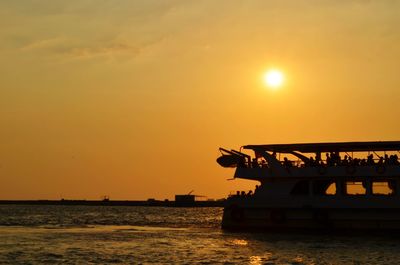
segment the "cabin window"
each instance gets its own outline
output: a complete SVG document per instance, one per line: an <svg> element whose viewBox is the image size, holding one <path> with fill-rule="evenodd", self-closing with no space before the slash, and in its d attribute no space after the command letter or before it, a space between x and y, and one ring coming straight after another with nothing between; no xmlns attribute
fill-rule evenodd
<svg viewBox="0 0 400 265"><path fill-rule="evenodd" d="M345 194L348 195L365 195L366 193L366 187L365 182L359 181L346 181L345 184Z"/></svg>
<svg viewBox="0 0 400 265"><path fill-rule="evenodd" d="M291 192L292 195L308 195L309 193L309 181L305 180L303 180L298 182L294 185L294 186Z"/></svg>
<svg viewBox="0 0 400 265"><path fill-rule="evenodd" d="M391 180L387 181L373 181L372 184L372 193L375 195L393 195L395 192L395 181Z"/></svg>
<svg viewBox="0 0 400 265"><path fill-rule="evenodd" d="M313 194L316 195L335 195L336 193L336 185L335 181L331 180L317 180L313 182Z"/></svg>
<svg viewBox="0 0 400 265"><path fill-rule="evenodd" d="M336 182L332 182L328 187L325 192L326 195L336 195L337 190L336 186Z"/></svg>

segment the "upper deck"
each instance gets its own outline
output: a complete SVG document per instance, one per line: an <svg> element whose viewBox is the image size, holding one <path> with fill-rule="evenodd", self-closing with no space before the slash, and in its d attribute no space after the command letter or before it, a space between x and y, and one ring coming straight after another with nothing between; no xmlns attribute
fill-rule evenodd
<svg viewBox="0 0 400 265"><path fill-rule="evenodd" d="M352 142L318 143L282 144L248 145L244 146L238 151L220 148L222 155L216 160L221 166L228 167L236 167L235 177L262 181L272 178L296 178L329 176L330 177L368 177L381 176L400 177L400 163L398 157L400 150L400 141L378 141L373 142ZM242 149L252 150L255 154L251 155L242 152Z"/></svg>
<svg viewBox="0 0 400 265"><path fill-rule="evenodd" d="M247 145L242 147L245 149L250 149L256 151L267 151L279 153L288 153L292 152L311 153L334 152L365 152L392 151L396 151L400 150L400 141L372 141L370 142L341 142L319 143L309 143L287 144L276 144L254 145Z"/></svg>

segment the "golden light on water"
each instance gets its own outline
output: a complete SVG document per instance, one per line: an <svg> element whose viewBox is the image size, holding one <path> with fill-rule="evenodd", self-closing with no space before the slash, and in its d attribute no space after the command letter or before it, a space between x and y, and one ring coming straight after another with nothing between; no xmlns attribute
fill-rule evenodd
<svg viewBox="0 0 400 265"><path fill-rule="evenodd" d="M260 256L250 256L250 259L249 264L254 265L258 265L262 264L262 260Z"/></svg>
<svg viewBox="0 0 400 265"><path fill-rule="evenodd" d="M279 70L275 69L267 71L264 75L263 78L265 85L272 89L277 89L281 87L283 85L284 81L284 74Z"/></svg>
<svg viewBox="0 0 400 265"><path fill-rule="evenodd" d="M234 245L238 245L245 246L249 243L245 240L241 239L234 239L233 242Z"/></svg>

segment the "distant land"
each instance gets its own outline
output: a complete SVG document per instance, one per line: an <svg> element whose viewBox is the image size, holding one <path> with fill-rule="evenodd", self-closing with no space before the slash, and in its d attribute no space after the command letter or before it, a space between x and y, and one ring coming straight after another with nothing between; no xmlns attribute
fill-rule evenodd
<svg viewBox="0 0 400 265"><path fill-rule="evenodd" d="M58 205L67 206L69 205L74 206L78 205L87 206L148 206L171 207L224 207L225 203L225 200L216 200L196 201L193 196L187 195L179 195L184 197L178 197L174 200L162 200L150 199L142 201L140 200L111 200L107 199L99 200L70 200L66 199L56 200L0 200L0 205L43 205Z"/></svg>

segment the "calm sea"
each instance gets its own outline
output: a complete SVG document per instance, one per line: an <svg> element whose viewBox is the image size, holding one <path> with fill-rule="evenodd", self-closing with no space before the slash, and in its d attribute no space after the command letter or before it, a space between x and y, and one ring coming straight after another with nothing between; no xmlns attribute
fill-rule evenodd
<svg viewBox="0 0 400 265"><path fill-rule="evenodd" d="M28 206L0 205L0 264L400 264L400 238L384 236L352 236L281 234L233 233L221 231L220 224L222 213L222 208L173 208L151 207L113 207L73 206Z"/></svg>

